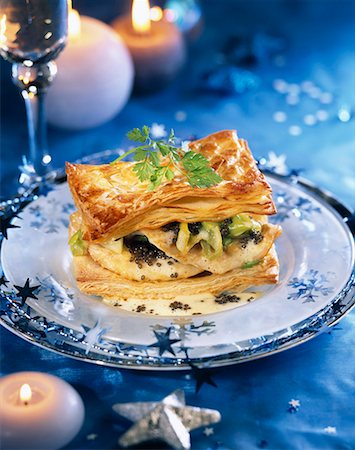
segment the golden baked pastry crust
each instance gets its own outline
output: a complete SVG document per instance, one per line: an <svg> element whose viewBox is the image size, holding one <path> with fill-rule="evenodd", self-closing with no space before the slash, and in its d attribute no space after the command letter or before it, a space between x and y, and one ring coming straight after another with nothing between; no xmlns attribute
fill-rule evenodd
<svg viewBox="0 0 355 450"><path fill-rule="evenodd" d="M125 236L142 228L158 228L167 223L176 220L188 222L201 221L220 221L241 212L268 215L276 212L271 195L271 189L264 176L257 167L246 141L238 139L235 131L225 130L190 143L190 148L204 155L218 174L223 178L222 182L213 187L201 189L191 187L185 179L176 177L173 181L165 181L153 191L147 190L147 182L140 183L132 169L134 162L119 162L115 164L98 166L66 163L68 182L76 205L82 216L84 233L86 240L100 240L112 235L118 237Z"/></svg>

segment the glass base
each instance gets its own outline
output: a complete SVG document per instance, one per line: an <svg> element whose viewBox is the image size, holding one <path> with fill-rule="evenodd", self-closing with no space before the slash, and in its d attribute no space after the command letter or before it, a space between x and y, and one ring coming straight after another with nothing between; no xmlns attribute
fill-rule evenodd
<svg viewBox="0 0 355 450"><path fill-rule="evenodd" d="M32 162L28 160L26 156L22 156L22 165L19 166L20 173L19 178L19 182L18 193L22 194L26 191L35 189L40 185L44 183L54 183L57 174L55 170L52 169L51 165L52 159L49 154L45 154L42 159L43 170L44 174L40 175L36 172L34 166Z"/></svg>

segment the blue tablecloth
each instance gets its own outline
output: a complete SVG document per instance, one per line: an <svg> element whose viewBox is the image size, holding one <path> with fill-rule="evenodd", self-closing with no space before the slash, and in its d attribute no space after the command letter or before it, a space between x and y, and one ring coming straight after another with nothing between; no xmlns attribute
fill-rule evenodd
<svg viewBox="0 0 355 450"><path fill-rule="evenodd" d="M175 129L177 135L186 138L192 135L202 136L219 129L234 128L248 141L256 157L267 156L269 152L286 155L288 167L304 169L304 175L323 188L331 191L351 208L355 207L355 119L343 122L337 117L341 108L355 115L355 27L355 4L350 0L298 1L290 0L214 1L203 1L204 28L200 39L189 44L189 60L181 76L164 91L144 97L133 97L122 112L110 122L98 128L83 132L72 132L50 129L49 139L56 166L96 151L128 145L124 134L132 127L155 122ZM202 428L192 432L192 448L232 449L355 449L355 367L354 360L355 338L355 315L353 311L329 332L292 350L250 363L212 370L211 375L218 387L205 384L195 395L195 382L189 373L119 370L97 366L63 357L27 343L1 328L1 374L24 370L32 370L52 373L70 382L82 394L86 409L86 419L82 430L67 448L74 449L117 449L117 440L129 424L111 411L115 402L148 401L158 400L177 388L185 389L188 404L219 409L223 419L208 432ZM260 79L260 87L238 96L221 96L201 91L201 76L225 57L224 47L227 40L235 35L253 35L259 32L270 33L281 38L285 48L272 58L262 58L252 70ZM9 80L10 69L6 62L1 62L1 113L1 195L6 197L15 193L17 168L21 155L27 148L24 108L17 92ZM278 91L278 79L297 85L309 79L324 92L331 94L329 103L303 95L295 105ZM78 3L79 10L89 12L108 21L115 16L114 1L111 8L87 1ZM314 126L305 124L309 115L319 118ZM290 407L290 400L298 400L300 407ZM163 443L153 447L166 448Z"/></svg>

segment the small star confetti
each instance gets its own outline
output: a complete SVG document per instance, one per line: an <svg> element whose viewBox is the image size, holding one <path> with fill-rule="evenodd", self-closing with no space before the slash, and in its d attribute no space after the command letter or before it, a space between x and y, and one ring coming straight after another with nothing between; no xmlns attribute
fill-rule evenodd
<svg viewBox="0 0 355 450"><path fill-rule="evenodd" d="M288 169L286 163L286 155L284 154L277 155L275 152L269 152L268 155L268 159L265 163L266 167L270 169L276 173L282 175L284 175L288 173Z"/></svg>
<svg viewBox="0 0 355 450"><path fill-rule="evenodd" d="M288 130L290 135L293 136L298 136L302 134L302 130L300 126L295 125L291 125Z"/></svg>
<svg viewBox="0 0 355 450"><path fill-rule="evenodd" d="M162 440L174 448L187 450L191 448L190 436L189 432L197 428L219 422L221 418L220 413L216 410L207 409L196 407L186 405L184 391L178 390L172 393L159 402L144 402L117 404L113 405L113 410L117 413L135 423L122 435L118 442L120 446L126 447L150 440L154 440L158 439Z"/></svg>
<svg viewBox="0 0 355 450"><path fill-rule="evenodd" d="M92 434L88 434L86 437L86 438L88 441L92 441L96 439L97 439L98 435L93 433Z"/></svg>
<svg viewBox="0 0 355 450"><path fill-rule="evenodd" d="M208 437L214 434L214 429L211 427L207 427L203 430L203 434L207 437Z"/></svg>
<svg viewBox="0 0 355 450"><path fill-rule="evenodd" d="M275 122L282 123L286 121L287 119L287 114L285 112L281 111L276 111L273 115L273 119Z"/></svg>
<svg viewBox="0 0 355 450"><path fill-rule="evenodd" d="M287 94L286 100L287 104L292 105L292 106L298 104L300 100L298 95L289 94L288 96Z"/></svg>
<svg viewBox="0 0 355 450"><path fill-rule="evenodd" d="M217 387L217 385L213 379L212 380L211 374L209 370L204 368L200 368L192 364L190 364L190 366L192 370L192 375L196 382L195 391L196 395L199 392L203 384L208 384L214 387Z"/></svg>
<svg viewBox="0 0 355 450"><path fill-rule="evenodd" d="M313 87L309 89L307 93L310 98L315 99L319 99L322 93L320 88L313 86Z"/></svg>
<svg viewBox="0 0 355 450"><path fill-rule="evenodd" d="M288 85L287 91L290 95L297 96L298 96L301 90L299 85L294 83Z"/></svg>
<svg viewBox="0 0 355 450"><path fill-rule="evenodd" d="M293 413L298 411L301 405L300 406L300 401L295 399L291 399L288 403L290 405L288 409L289 412Z"/></svg>
<svg viewBox="0 0 355 450"><path fill-rule="evenodd" d="M333 95L331 93L327 92L323 92L320 96L319 101L324 104L328 104L332 103L333 99Z"/></svg>
<svg viewBox="0 0 355 450"><path fill-rule="evenodd" d="M313 89L315 86L313 82L309 80L306 80L301 83L301 89L306 93Z"/></svg>
<svg viewBox="0 0 355 450"><path fill-rule="evenodd" d="M288 84L285 80L281 79L275 79L273 82L273 88L278 92L282 94L284 94L288 92Z"/></svg>
<svg viewBox="0 0 355 450"><path fill-rule="evenodd" d="M317 120L315 116L311 114L308 114L303 117L303 121L306 125L311 126L315 125L317 122Z"/></svg>
<svg viewBox="0 0 355 450"><path fill-rule="evenodd" d="M336 434L337 432L336 427L330 426L326 427L322 430L327 434Z"/></svg>
<svg viewBox="0 0 355 450"><path fill-rule="evenodd" d="M348 122L351 118L351 113L348 107L343 106L339 108L337 115L339 120L344 123Z"/></svg>
<svg viewBox="0 0 355 450"><path fill-rule="evenodd" d="M165 126L162 124L153 123L151 126L150 132L152 137L155 139L159 139L163 138L167 136L167 133L165 129Z"/></svg>
<svg viewBox="0 0 355 450"><path fill-rule="evenodd" d="M184 111L180 111L182 110L175 112L175 120L179 122L181 122L185 121L187 117L187 113Z"/></svg>
<svg viewBox="0 0 355 450"><path fill-rule="evenodd" d="M173 344L181 341L181 339L170 339L170 336L171 328L168 328L168 329L165 333L161 333L154 330L154 334L158 341L148 346L151 347L155 347L159 348L159 355L161 356L165 353L163 352L168 352L175 356L175 353L172 347Z"/></svg>
<svg viewBox="0 0 355 450"><path fill-rule="evenodd" d="M319 121L324 121L328 120L329 116L328 112L326 110L322 109L321 109L316 112L316 116Z"/></svg>
<svg viewBox="0 0 355 450"><path fill-rule="evenodd" d="M34 291L35 291L42 286L38 285L30 287L30 285L29 278L28 277L24 286L22 286L14 285L14 287L17 291L16 296L21 298L22 299L21 304L22 307L26 302L27 298L29 298L38 299L36 295L34 295Z"/></svg>

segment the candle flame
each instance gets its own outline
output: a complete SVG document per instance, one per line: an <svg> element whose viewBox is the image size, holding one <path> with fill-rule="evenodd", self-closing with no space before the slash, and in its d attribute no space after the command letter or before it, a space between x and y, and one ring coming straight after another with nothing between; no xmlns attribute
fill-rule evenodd
<svg viewBox="0 0 355 450"><path fill-rule="evenodd" d="M77 10L71 9L69 13L68 20L68 29L69 39L74 40L80 37L81 31L81 25L80 16Z"/></svg>
<svg viewBox="0 0 355 450"><path fill-rule="evenodd" d="M134 31L141 34L145 34L150 32L151 25L150 16L150 7L149 0L133 0L132 11L132 23Z"/></svg>
<svg viewBox="0 0 355 450"><path fill-rule="evenodd" d="M23 384L20 389L20 400L24 403L26 404L31 400L32 396L32 392L31 388L29 384Z"/></svg>

